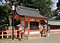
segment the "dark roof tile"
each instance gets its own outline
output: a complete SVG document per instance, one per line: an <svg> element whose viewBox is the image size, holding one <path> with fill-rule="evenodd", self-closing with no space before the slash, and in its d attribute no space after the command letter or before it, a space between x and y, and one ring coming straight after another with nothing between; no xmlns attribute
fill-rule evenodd
<svg viewBox="0 0 60 43"><path fill-rule="evenodd" d="M16 11L19 15L24 16L35 17L44 18L48 18L46 17L45 17L40 14L39 13L38 9L36 9L25 7L21 6L17 6L16 9Z"/></svg>

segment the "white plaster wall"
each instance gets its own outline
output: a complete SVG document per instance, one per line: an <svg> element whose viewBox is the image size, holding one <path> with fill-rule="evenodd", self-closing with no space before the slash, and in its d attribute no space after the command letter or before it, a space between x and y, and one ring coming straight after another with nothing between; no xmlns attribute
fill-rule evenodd
<svg viewBox="0 0 60 43"><path fill-rule="evenodd" d="M35 32L31 32L28 34L39 34L41 32L37 31L33 31Z"/></svg>

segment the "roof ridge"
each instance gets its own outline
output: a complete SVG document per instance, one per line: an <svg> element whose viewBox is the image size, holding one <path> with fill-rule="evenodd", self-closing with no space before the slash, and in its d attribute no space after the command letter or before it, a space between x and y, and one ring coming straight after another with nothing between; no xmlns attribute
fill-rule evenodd
<svg viewBox="0 0 60 43"><path fill-rule="evenodd" d="M39 12L39 10L37 9L27 7L21 6L17 6L18 9L22 9L34 11Z"/></svg>

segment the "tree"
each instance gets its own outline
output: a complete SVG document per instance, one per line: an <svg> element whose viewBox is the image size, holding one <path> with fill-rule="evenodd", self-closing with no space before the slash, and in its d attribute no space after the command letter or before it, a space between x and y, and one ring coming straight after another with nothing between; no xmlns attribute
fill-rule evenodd
<svg viewBox="0 0 60 43"><path fill-rule="evenodd" d="M35 0L23 0L22 2L23 6L29 7L32 8L37 8L37 6L35 4Z"/></svg>
<svg viewBox="0 0 60 43"><path fill-rule="evenodd" d="M11 10L9 6L5 4L4 5L0 5L0 29L7 29L5 28L4 27L5 24L9 24L9 22L8 17L11 12Z"/></svg>
<svg viewBox="0 0 60 43"><path fill-rule="evenodd" d="M60 0L58 0L57 5L57 9L60 10Z"/></svg>
<svg viewBox="0 0 60 43"><path fill-rule="evenodd" d="M1 15L0 20L5 23L6 22L7 24L8 20L7 22L8 16L11 12L11 10L8 5L7 5L2 6L1 4L0 9L0 17Z"/></svg>
<svg viewBox="0 0 60 43"><path fill-rule="evenodd" d="M56 19L59 20L60 20L60 0L58 0L57 4L57 8L55 14L57 11L57 14Z"/></svg>
<svg viewBox="0 0 60 43"><path fill-rule="evenodd" d="M9 0L6 0L6 3L3 3L3 5L0 5L0 17L1 15L0 20L0 25L7 24L8 22L8 16L13 13L10 12L12 11L9 5L8 6L8 2L7 1ZM0 0L1 4L2 2L2 0Z"/></svg>
<svg viewBox="0 0 60 43"><path fill-rule="evenodd" d="M0 5L0 17L1 15L0 20L0 25L1 25L5 24L9 22L10 25L12 25L12 18L11 20L12 16L12 11L11 6L12 8L12 3L8 1L10 0L5 0L6 3L3 3L3 5ZM18 0L16 3L15 1L15 5L19 4ZM2 0L0 0L1 4L2 2Z"/></svg>
<svg viewBox="0 0 60 43"><path fill-rule="evenodd" d="M52 15L51 6L52 5L52 1L51 0L18 0L15 3L16 6L17 4L20 5L20 3L23 3L23 6L32 7L32 8L38 8L40 12L40 14L42 14L43 16L49 16ZM11 10L11 6L12 6L10 1L10 3L8 3L9 2L9 0L5 0L6 2L4 5L5 7L3 8L3 6L0 6L1 7L1 10L0 11L2 16L3 15L2 17L3 17L4 20L3 21L5 21L4 17L7 17L8 16L8 14L10 15L10 14L13 14L11 13L12 10ZM3 13L1 11L5 12L5 13ZM2 2L2 0L0 0ZM10 21L12 21L10 20ZM5 15L4 14L5 14ZM6 18L7 19L7 18Z"/></svg>
<svg viewBox="0 0 60 43"><path fill-rule="evenodd" d="M25 6L33 8L38 8L40 12L40 14L42 14L44 16L48 16L52 15L51 7L53 6L50 6L54 3L50 0L24 0L22 1L23 5L24 6Z"/></svg>
<svg viewBox="0 0 60 43"><path fill-rule="evenodd" d="M50 0L36 0L35 3L40 12L43 16L47 16L50 17L48 16L52 14L51 9L51 5L54 3Z"/></svg>

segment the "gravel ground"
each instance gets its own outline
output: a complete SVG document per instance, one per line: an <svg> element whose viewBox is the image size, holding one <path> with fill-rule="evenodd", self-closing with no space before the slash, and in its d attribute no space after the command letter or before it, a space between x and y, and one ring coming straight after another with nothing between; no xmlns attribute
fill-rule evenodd
<svg viewBox="0 0 60 43"><path fill-rule="evenodd" d="M60 43L60 34L52 34L54 35L50 35L49 37L43 37L32 39L20 41L16 40L12 41L8 39L0 39L0 43Z"/></svg>

